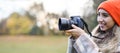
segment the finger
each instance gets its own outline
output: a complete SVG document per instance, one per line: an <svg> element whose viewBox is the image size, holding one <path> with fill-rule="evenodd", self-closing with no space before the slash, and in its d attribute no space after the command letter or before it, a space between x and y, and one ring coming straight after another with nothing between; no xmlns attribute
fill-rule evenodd
<svg viewBox="0 0 120 53"><path fill-rule="evenodd" d="M64 31L67 33L71 33L72 31L72 29Z"/></svg>
<svg viewBox="0 0 120 53"><path fill-rule="evenodd" d="M75 29L72 30L76 29L80 31L84 30L82 29L81 28L74 25L71 26Z"/></svg>
<svg viewBox="0 0 120 53"><path fill-rule="evenodd" d="M72 23L72 27L75 29L79 28L79 27L73 24Z"/></svg>
<svg viewBox="0 0 120 53"><path fill-rule="evenodd" d="M72 34L70 33L65 33L65 35L70 36Z"/></svg>

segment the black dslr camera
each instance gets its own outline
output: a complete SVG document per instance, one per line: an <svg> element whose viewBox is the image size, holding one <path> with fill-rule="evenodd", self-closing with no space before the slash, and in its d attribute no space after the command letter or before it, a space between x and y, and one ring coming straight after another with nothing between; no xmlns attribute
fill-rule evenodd
<svg viewBox="0 0 120 53"><path fill-rule="evenodd" d="M84 25L83 20L80 16L71 16L70 18L72 19L60 18L59 17L58 27L59 25L59 30L66 30L73 29L71 25L73 24L83 29L84 29Z"/></svg>
<svg viewBox="0 0 120 53"><path fill-rule="evenodd" d="M85 26L87 31L90 35L91 36L95 38L102 39L104 39L96 36L92 36L92 33L89 31L87 23L79 16L71 16L70 18L72 19L60 18L59 17L58 27L59 25L59 30L63 30L62 31L66 30L73 29L71 25L73 24L81 28L82 29L84 29L84 25Z"/></svg>

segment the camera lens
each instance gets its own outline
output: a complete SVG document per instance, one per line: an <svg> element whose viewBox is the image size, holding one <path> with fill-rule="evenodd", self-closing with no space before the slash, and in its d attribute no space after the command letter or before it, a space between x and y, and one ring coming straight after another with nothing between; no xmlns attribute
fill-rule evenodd
<svg viewBox="0 0 120 53"><path fill-rule="evenodd" d="M59 26L59 30L68 30L70 28L71 24L68 19L64 18L60 18L59 20L59 24L58 24Z"/></svg>
<svg viewBox="0 0 120 53"><path fill-rule="evenodd" d="M60 18L59 19L59 24L58 22L59 28L59 30L66 30L73 29L71 25L73 24L83 29L84 29L84 25L81 18L79 17L81 16L71 16L70 18L72 19Z"/></svg>

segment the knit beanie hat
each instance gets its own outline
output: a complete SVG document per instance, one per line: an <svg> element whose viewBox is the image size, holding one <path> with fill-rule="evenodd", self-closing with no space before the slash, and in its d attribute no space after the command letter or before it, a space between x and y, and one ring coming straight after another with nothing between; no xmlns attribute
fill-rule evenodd
<svg viewBox="0 0 120 53"><path fill-rule="evenodd" d="M112 17L115 22L116 22L119 27L120 25L120 0L109 0L102 2L98 7L98 9L96 10L102 9L106 10Z"/></svg>

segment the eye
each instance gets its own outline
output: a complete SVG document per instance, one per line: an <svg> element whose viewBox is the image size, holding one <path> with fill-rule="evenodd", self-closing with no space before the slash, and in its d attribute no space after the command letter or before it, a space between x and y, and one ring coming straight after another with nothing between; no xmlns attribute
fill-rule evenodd
<svg viewBox="0 0 120 53"><path fill-rule="evenodd" d="M108 17L110 15L107 13L102 13L103 18L104 17Z"/></svg>

